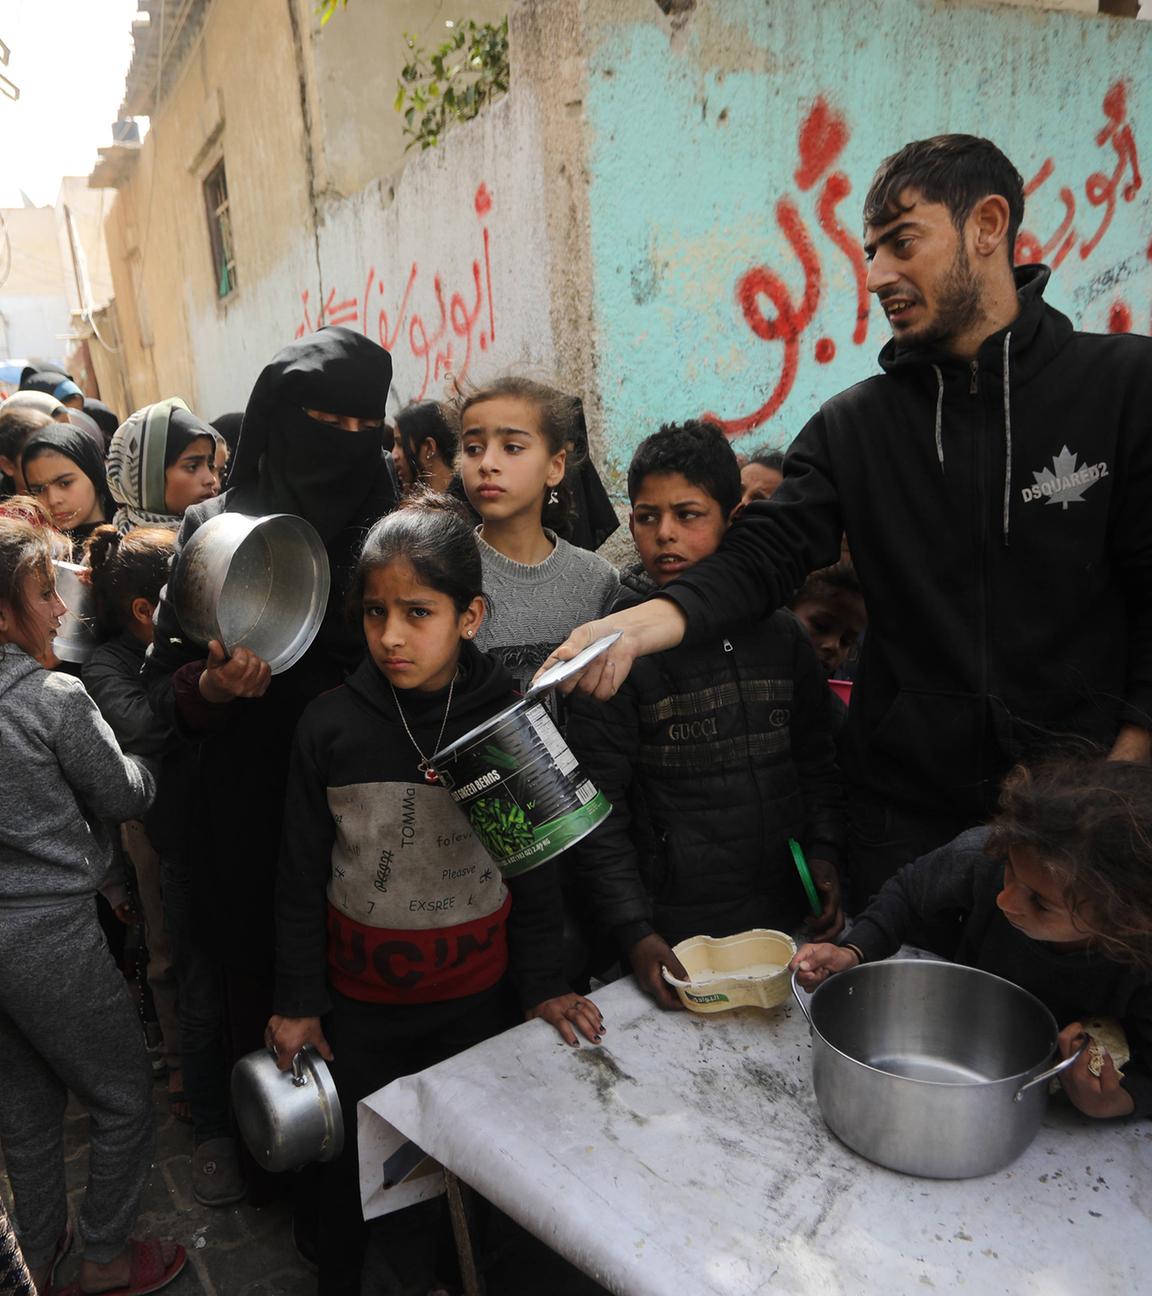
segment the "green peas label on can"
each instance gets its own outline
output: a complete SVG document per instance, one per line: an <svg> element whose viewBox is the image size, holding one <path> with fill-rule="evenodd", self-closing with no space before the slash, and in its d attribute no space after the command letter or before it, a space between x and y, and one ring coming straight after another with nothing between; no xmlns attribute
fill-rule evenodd
<svg viewBox="0 0 1152 1296"><path fill-rule="evenodd" d="M588 834L611 813L611 804L588 779L542 704L523 700L468 733L431 759L438 779L470 822L477 838L505 877L514 877L548 861Z"/></svg>

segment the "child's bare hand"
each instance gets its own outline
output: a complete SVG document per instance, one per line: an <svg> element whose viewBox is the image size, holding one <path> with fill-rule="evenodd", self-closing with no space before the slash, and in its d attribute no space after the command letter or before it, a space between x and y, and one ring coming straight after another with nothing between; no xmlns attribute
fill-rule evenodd
<svg viewBox="0 0 1152 1296"><path fill-rule="evenodd" d="M209 655L206 667L199 678L199 691L206 701L216 704L226 703L235 699L261 697L270 685L271 673L268 663L244 647L238 647L230 658L225 652L223 645L216 639L209 642Z"/></svg>
<svg viewBox="0 0 1152 1296"><path fill-rule="evenodd" d="M661 969L666 966L671 975L685 982L692 980L690 975L665 940L653 932L632 945L628 951L628 957L637 982L657 1003L661 1008L669 1010L681 1010L683 1005L673 987L664 980Z"/></svg>
<svg viewBox="0 0 1152 1296"><path fill-rule="evenodd" d="M602 1014L592 1001L575 992L545 1000L526 1013L526 1020L541 1019L552 1025L569 1045L577 1046L578 1040L573 1027L577 1027L585 1037L594 1043L599 1043L604 1030Z"/></svg>
<svg viewBox="0 0 1152 1296"><path fill-rule="evenodd" d="M810 917L805 924L806 933L814 943L833 941L839 936L844 926L844 918L841 903L841 888L838 870L830 861L815 858L808 861L808 867L823 904L821 914Z"/></svg>
<svg viewBox="0 0 1152 1296"><path fill-rule="evenodd" d="M285 1071L291 1070L294 1057L306 1044L311 1044L326 1061L334 1061L334 1055L323 1033L320 1017L295 1018L273 1015L266 1026L264 1037L267 1045L275 1050L278 1069Z"/></svg>
<svg viewBox="0 0 1152 1296"><path fill-rule="evenodd" d="M797 972L798 983L805 988L816 987L831 975L857 965L859 961L855 953L850 949L829 943L810 943L802 946L790 962L789 969Z"/></svg>
<svg viewBox="0 0 1152 1296"><path fill-rule="evenodd" d="M1077 1061L1059 1077L1061 1086L1073 1104L1084 1114L1097 1119L1130 1115L1134 1108L1134 1103L1130 1094L1123 1088L1111 1055L1104 1050L1100 1076L1093 1075L1090 1068L1091 1048L1086 1046ZM1069 1058L1085 1040L1084 1028L1080 1022L1074 1022L1063 1029L1058 1036L1058 1045L1062 1058Z"/></svg>

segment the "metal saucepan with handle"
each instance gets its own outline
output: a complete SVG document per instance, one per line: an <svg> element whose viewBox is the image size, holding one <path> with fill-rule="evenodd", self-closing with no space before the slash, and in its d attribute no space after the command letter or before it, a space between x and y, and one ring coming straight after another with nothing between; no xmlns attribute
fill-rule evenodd
<svg viewBox="0 0 1152 1296"><path fill-rule="evenodd" d="M168 593L186 635L201 646L216 638L229 653L241 645L267 661L273 675L286 671L304 655L321 627L329 596L330 573L327 555L319 534L304 519L288 514L275 514L257 518L225 512L212 517L197 529L179 556L169 581Z"/></svg>
<svg viewBox="0 0 1152 1296"><path fill-rule="evenodd" d="M270 1047L247 1054L234 1065L231 1080L232 1103L242 1138L254 1159L267 1171L293 1170L309 1163L332 1161L342 1150L344 1138L343 1118L335 1084L326 1063L309 1045L295 1054L291 1071L281 1071L276 1065L276 1050Z"/></svg>
<svg viewBox="0 0 1152 1296"><path fill-rule="evenodd" d="M1034 1139L1045 1113L1049 1080L1073 1065L1081 1050L1054 1066L1049 1065L1057 1044L1057 1025L1050 1011L1036 997L1014 984L979 969L925 959L894 959L859 966L829 977L809 997L793 978L793 989L812 1030L814 1092L826 1124L843 1142L866 1158L896 1171L933 1178L956 1179L991 1174L1019 1157Z"/></svg>

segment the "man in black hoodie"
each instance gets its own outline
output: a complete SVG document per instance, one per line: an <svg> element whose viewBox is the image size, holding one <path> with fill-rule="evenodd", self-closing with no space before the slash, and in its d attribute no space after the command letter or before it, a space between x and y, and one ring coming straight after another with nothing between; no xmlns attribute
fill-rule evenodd
<svg viewBox="0 0 1152 1296"><path fill-rule="evenodd" d="M1013 268L1013 244L1023 213L1022 179L1006 157L988 141L954 134L912 143L883 163L869 190L864 215L870 281L894 332L879 358L883 372L833 397L806 425L788 452L784 482L771 500L750 505L715 553L643 605L578 629L554 656L563 659L612 629L626 632L585 674L581 689L611 697L636 656L702 640L785 603L811 570L835 562L845 531L869 607L869 625L841 755L853 808L855 897L861 902L899 867L989 816L1002 773L1015 761L1058 746L1102 749L1116 758L1148 760L1152 704L1152 340L1132 335L1106 337L1081 333L1041 298L1050 271L1041 265Z"/></svg>

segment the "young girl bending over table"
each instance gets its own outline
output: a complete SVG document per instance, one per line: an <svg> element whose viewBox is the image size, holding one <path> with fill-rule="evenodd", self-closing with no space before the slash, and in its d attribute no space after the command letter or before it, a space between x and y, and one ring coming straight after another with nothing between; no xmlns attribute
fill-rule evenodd
<svg viewBox="0 0 1152 1296"><path fill-rule="evenodd" d="M319 1243L322 1292L357 1292L365 1237L359 1198L355 1102L399 1076L422 1070L497 1033L517 1019L507 1008L506 973L510 973L526 1015L550 1021L569 1044L577 1044L576 1029L597 1042L604 1027L595 1004L567 991L560 965L562 911L554 864L546 864L506 884L430 767L431 756L514 701L512 678L500 664L478 651L473 641L485 615L480 558L472 528L445 497L424 495L377 523L363 544L349 605L362 628L369 655L343 686L321 696L306 709L295 736L277 893L277 970L275 1011L266 1032L284 1070L300 1047L310 1043L331 1063L344 1115L345 1143L342 1155L324 1170ZM436 1269L435 1202L381 1219L390 1263Z"/></svg>
<svg viewBox="0 0 1152 1296"><path fill-rule="evenodd" d="M1059 1080L1075 1107L1093 1118L1152 1113L1152 769L1142 764L1098 760L1016 768L1003 785L999 813L988 827L973 829L910 864L887 882L840 943L803 945L791 963L802 986L813 988L833 973L894 954L906 940L957 961L996 974L1030 991L1051 1010L1061 1028L1058 1047L1065 1058L1074 1052L1086 1027L1106 1037L1091 1019L1118 1018L1131 1056L1122 1067L1096 1042Z"/></svg>

